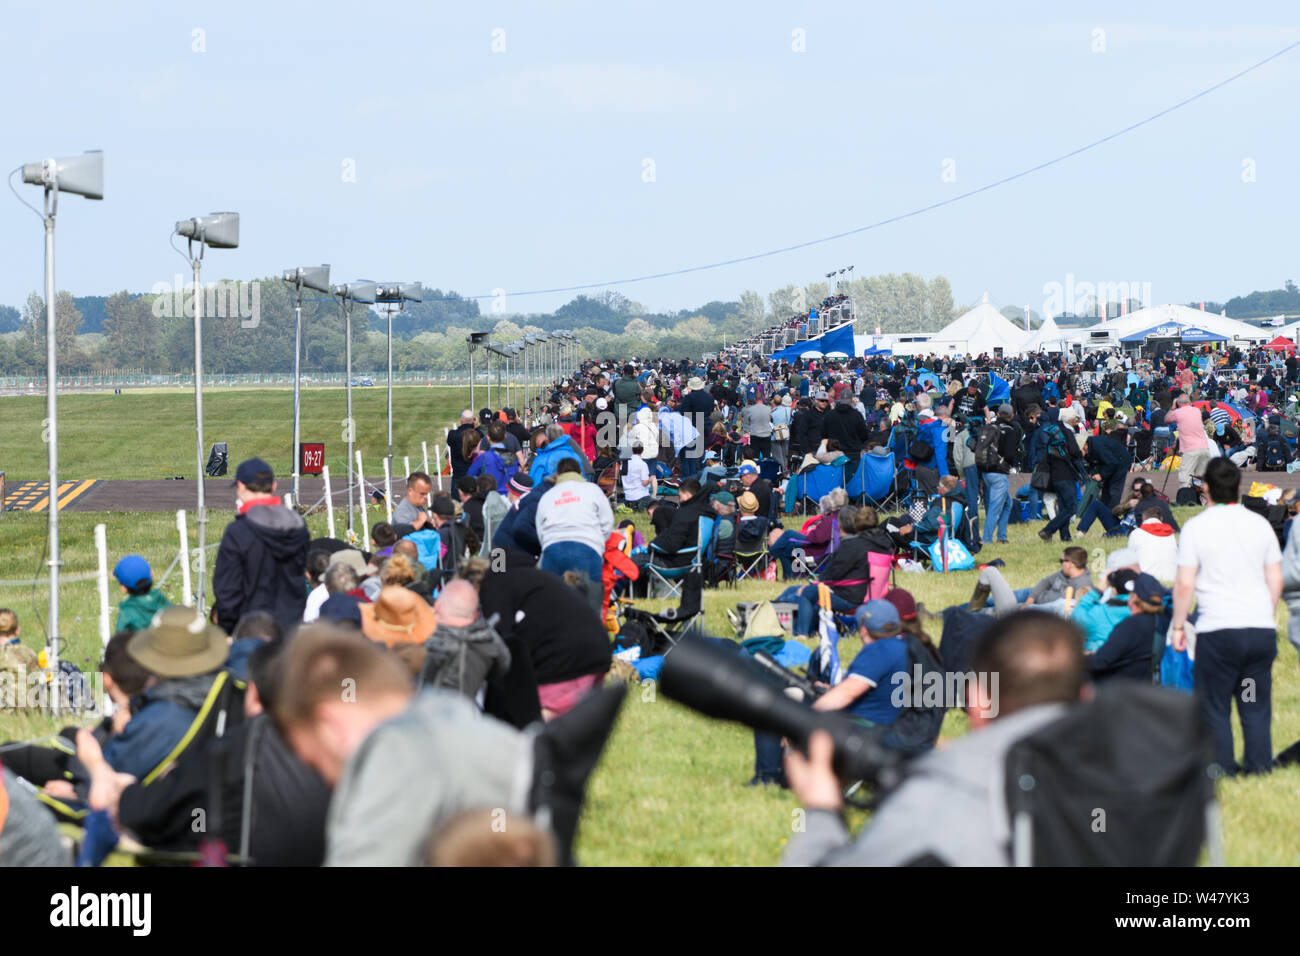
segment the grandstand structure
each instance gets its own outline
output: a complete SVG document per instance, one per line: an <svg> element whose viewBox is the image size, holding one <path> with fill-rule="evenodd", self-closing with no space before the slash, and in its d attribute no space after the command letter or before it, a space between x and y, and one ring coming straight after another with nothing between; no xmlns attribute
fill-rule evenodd
<svg viewBox="0 0 1300 956"><path fill-rule="evenodd" d="M822 300L821 304L809 309L808 314L796 313L781 323L770 327L724 349L723 357L734 357L741 360L764 359L776 352L806 342L819 339L827 334L853 325L855 318L852 299L846 294L837 292Z"/></svg>

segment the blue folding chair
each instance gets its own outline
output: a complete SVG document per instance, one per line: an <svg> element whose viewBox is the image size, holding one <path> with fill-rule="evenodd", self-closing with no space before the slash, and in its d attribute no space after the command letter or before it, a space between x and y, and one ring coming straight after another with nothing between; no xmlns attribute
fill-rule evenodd
<svg viewBox="0 0 1300 956"><path fill-rule="evenodd" d="M802 499L804 506L804 513L807 514L807 501L817 502L835 488L843 488L845 483L844 468L838 465L819 464L808 472L796 476L796 503Z"/></svg>
<svg viewBox="0 0 1300 956"><path fill-rule="evenodd" d="M891 502L896 496L894 485L896 464L896 458L892 451L882 449L883 454L879 454L874 451L862 455L858 469L846 486L846 491L851 500L860 500L875 507L879 510L886 510Z"/></svg>
<svg viewBox="0 0 1300 956"><path fill-rule="evenodd" d="M653 594L656 584L662 584L667 593L659 596L681 597L681 580L692 570L702 571L704 561L711 557L709 551L714 539L715 517L701 516L699 520L696 546L670 555L657 548L653 542L648 547L649 560L645 566L650 575L649 591ZM675 564L656 563L657 558L661 562L671 558L679 560L689 554L690 560L685 564Z"/></svg>

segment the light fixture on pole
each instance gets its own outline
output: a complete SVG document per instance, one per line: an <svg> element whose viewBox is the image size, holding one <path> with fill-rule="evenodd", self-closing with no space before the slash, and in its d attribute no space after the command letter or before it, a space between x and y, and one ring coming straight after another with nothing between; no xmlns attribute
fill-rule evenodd
<svg viewBox="0 0 1300 956"><path fill-rule="evenodd" d="M535 347L539 342L536 334L526 334L524 340L524 390L521 416L521 420L527 423L531 409L532 395L532 384L530 370L530 360L529 349Z"/></svg>
<svg viewBox="0 0 1300 956"><path fill-rule="evenodd" d="M60 658L59 577L62 564L59 540L58 512L57 345L54 233L59 193L65 192L100 201L103 197L103 155L101 151L88 151L80 156L47 160L21 166L23 182L44 187L44 212L37 211L44 221L45 243L45 279L48 458L48 505L47 509L49 588L48 623L49 668L57 678L51 704L53 713L58 714L60 705L59 662Z"/></svg>
<svg viewBox="0 0 1300 956"><path fill-rule="evenodd" d="M293 426L292 491L294 507L299 507L299 484L301 464L300 439L300 368L302 329L301 313L303 288L307 288L326 294L330 294L329 275L329 264L324 264L318 267L301 267L285 271L282 278L293 285L295 290L295 341L293 399Z"/></svg>
<svg viewBox="0 0 1300 956"><path fill-rule="evenodd" d="M202 385L202 291L200 281L201 266L205 248L237 248L239 239L239 213L223 212L176 222L174 233L187 239L187 256L193 268L193 285L196 438L197 482L197 578L195 592L195 609L203 613L206 609L206 533L205 464L203 428ZM195 254L195 242L199 248Z"/></svg>
<svg viewBox="0 0 1300 956"><path fill-rule="evenodd" d="M335 295L339 297L340 309L344 316L346 370L346 410L345 433L347 441L347 455L348 517L347 522L349 543L353 543L353 476L355 428L352 403L352 303L372 304L375 300L376 283L365 280L351 283L335 286L333 290ZM364 499L359 506L365 507Z"/></svg>
<svg viewBox="0 0 1300 956"><path fill-rule="evenodd" d="M474 350L488 342L490 336L490 332L471 332L466 337L469 361L470 395L470 408L477 414L475 406L475 391Z"/></svg>
<svg viewBox="0 0 1300 956"><path fill-rule="evenodd" d="M376 301L384 304L387 318L387 455L390 476L392 471L393 451L393 435L392 374L393 358L392 317L394 313L403 311L407 301L422 301L422 285L418 282L414 283L382 283L376 287ZM385 488L385 493L391 501L391 488Z"/></svg>

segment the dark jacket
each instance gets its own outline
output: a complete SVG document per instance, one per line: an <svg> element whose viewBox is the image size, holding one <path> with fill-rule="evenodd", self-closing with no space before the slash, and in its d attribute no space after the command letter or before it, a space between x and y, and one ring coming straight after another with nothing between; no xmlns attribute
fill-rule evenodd
<svg viewBox="0 0 1300 956"><path fill-rule="evenodd" d="M493 537L493 547L507 551L520 551L531 555L535 558L540 557L541 547L536 528L536 512L542 496L554 486L553 481L543 481L538 484L526 495L522 497L498 525Z"/></svg>
<svg viewBox="0 0 1300 956"><path fill-rule="evenodd" d="M436 686L459 692L473 699L489 679L500 679L512 665L510 652L488 618L481 616L467 626L452 626L440 622L425 644L426 656L420 679L420 687Z"/></svg>
<svg viewBox="0 0 1300 956"><path fill-rule="evenodd" d="M306 602L307 590L304 574L310 536L302 517L288 508L269 504L252 506L233 520L226 528L219 547L213 571L212 590L218 625L229 634L233 632L240 618L251 611L269 611L286 635L301 622Z"/></svg>
<svg viewBox="0 0 1300 956"><path fill-rule="evenodd" d="M1000 419L994 423L998 427L1000 434L997 444L998 452L1002 460L997 468L985 470L997 473L1008 474L1011 467L1018 465L1021 456L1020 451L1023 432L1017 421L1005 422Z"/></svg>
<svg viewBox="0 0 1300 956"><path fill-rule="evenodd" d="M1082 462L1083 456L1077 441L1070 432L1058 423L1043 425L1037 430L1036 434L1050 472L1050 477L1053 482L1078 482L1082 476Z"/></svg>
<svg viewBox="0 0 1300 956"><path fill-rule="evenodd" d="M714 515L708 495L702 492L679 505L667 530L655 538L653 542L657 549L669 555L698 545L699 521L701 517Z"/></svg>
<svg viewBox="0 0 1300 956"><path fill-rule="evenodd" d="M715 397L705 390L687 392L681 399L677 411L687 416L694 427L702 434L707 434L710 427L709 418L715 407ZM684 451L690 450L692 446L688 446Z"/></svg>
<svg viewBox="0 0 1300 956"><path fill-rule="evenodd" d="M325 857L325 821L330 791L318 774L299 759L278 734L268 714L264 713L231 729L224 737L183 755L172 770L147 787L136 783L122 792L119 809L119 822L153 850L185 852L197 851L203 831L196 832L194 809L203 808L207 826L217 828L229 854L247 853L255 866L320 866ZM212 805L214 792L220 795L219 821Z"/></svg>
<svg viewBox="0 0 1300 956"><path fill-rule="evenodd" d="M1167 630L1168 617L1143 613L1130 615L1115 625L1106 641L1095 652L1084 656L1085 665L1094 680L1098 682L1114 678L1151 682L1151 671L1155 629Z"/></svg>
<svg viewBox="0 0 1300 956"><path fill-rule="evenodd" d="M791 450L804 454L815 453L822 438L825 414L814 408L797 410L792 418L791 431Z"/></svg>
<svg viewBox="0 0 1300 956"><path fill-rule="evenodd" d="M453 480L466 475L470 463L464 459L462 452L463 436L466 431L477 428L475 424L461 424L447 432L447 438L448 456Z"/></svg>
<svg viewBox="0 0 1300 956"><path fill-rule="evenodd" d="M130 701L132 715L125 728L103 745L103 757L115 771L131 774L141 781L164 761L188 731L211 688L217 671L202 675L164 680Z"/></svg>
<svg viewBox="0 0 1300 956"><path fill-rule="evenodd" d="M1087 458L1089 464L1095 468L1097 473L1102 475L1103 479L1126 473L1131 465L1132 459L1127 449L1116 440L1106 435L1089 436Z"/></svg>
<svg viewBox="0 0 1300 956"><path fill-rule="evenodd" d="M881 551L879 544L873 545L874 541L863 535L844 536L839 546L832 554L822 576L823 581L827 582L835 595L852 604L862 604L868 591L870 568L868 554L872 551ZM838 581L861 583L834 584ZM887 551L892 554L892 542Z"/></svg>
<svg viewBox="0 0 1300 956"><path fill-rule="evenodd" d="M502 638L525 650L523 655L517 655L505 675L506 683L512 679L520 656L528 658L527 670L538 684L557 683L588 675L606 673L611 663L611 642L603 624L584 597L552 573L535 568L513 567L506 571L487 573L479 591L484 616L498 615L498 626ZM488 683L495 686L503 682L494 675Z"/></svg>
<svg viewBox="0 0 1300 956"><path fill-rule="evenodd" d="M840 450L851 459L856 459L860 454L870 434L864 419L853 406L837 402L824 416L822 437L828 440L834 439L839 442Z"/></svg>

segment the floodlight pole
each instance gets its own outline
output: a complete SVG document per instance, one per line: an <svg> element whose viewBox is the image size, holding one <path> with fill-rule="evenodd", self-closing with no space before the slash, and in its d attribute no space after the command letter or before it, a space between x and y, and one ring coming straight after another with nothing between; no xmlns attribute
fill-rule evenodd
<svg viewBox="0 0 1300 956"><path fill-rule="evenodd" d="M202 375L202 294L200 280L201 266L205 245L200 232L198 256L193 255L194 239L189 239L187 246L193 269L194 332L196 442L197 482L196 521L197 545L197 578L195 592L195 609L202 614L206 609L206 533L207 515L205 493L206 464L204 454Z"/></svg>
<svg viewBox="0 0 1300 956"><path fill-rule="evenodd" d="M59 577L62 564L59 540L58 509L57 366L57 332L55 298L55 254L54 239L58 197L57 182L46 185L44 196L46 313L48 465L49 472L48 525L49 553L49 604L48 608L49 668L55 676L55 692L51 699L51 712L57 716L59 710L59 666L60 654Z"/></svg>
<svg viewBox="0 0 1300 956"><path fill-rule="evenodd" d="M347 517L348 543L352 543L353 521L353 487L354 435L355 425L353 417L352 392L352 301L350 297L340 298L340 307L344 313L345 323L346 386L347 456L348 518Z"/></svg>
<svg viewBox="0 0 1300 956"><path fill-rule="evenodd" d="M294 286L296 295L295 302L295 345L293 395L293 427L292 494L295 508L300 508L299 487L301 463L300 426L300 368L302 325L301 311L302 305L303 274L300 268L295 275Z"/></svg>
<svg viewBox="0 0 1300 956"><path fill-rule="evenodd" d="M474 406L474 389L475 385L474 376L473 356L474 352L474 344L471 337L467 342L468 346L470 388L471 392L470 409L473 410Z"/></svg>
<svg viewBox="0 0 1300 956"><path fill-rule="evenodd" d="M392 321L393 311L390 304L385 310L387 318L387 456L390 472L393 458L393 350ZM385 494L391 496L391 487L385 487Z"/></svg>

